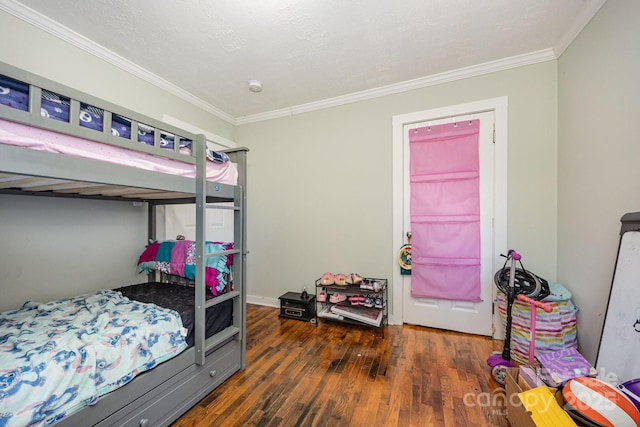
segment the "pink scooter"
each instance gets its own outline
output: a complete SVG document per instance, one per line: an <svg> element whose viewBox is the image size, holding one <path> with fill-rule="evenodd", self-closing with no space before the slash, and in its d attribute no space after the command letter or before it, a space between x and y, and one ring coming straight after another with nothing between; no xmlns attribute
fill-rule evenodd
<svg viewBox="0 0 640 427"><path fill-rule="evenodd" d="M532 367L535 355L534 353L535 347L536 308L540 308L549 313L553 310L552 306L541 301L537 301L526 296L521 294L516 298L523 302L529 303L531 305L530 324L530 339L529 346L528 363Z"/></svg>

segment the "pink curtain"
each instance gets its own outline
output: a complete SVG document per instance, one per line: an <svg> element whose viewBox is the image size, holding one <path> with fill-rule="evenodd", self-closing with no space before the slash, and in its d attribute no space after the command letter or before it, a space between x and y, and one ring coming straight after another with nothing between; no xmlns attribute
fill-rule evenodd
<svg viewBox="0 0 640 427"><path fill-rule="evenodd" d="M410 150L410 186L412 249L411 296L416 297L480 302L480 206L479 183L479 120L454 123L418 128L409 130Z"/></svg>

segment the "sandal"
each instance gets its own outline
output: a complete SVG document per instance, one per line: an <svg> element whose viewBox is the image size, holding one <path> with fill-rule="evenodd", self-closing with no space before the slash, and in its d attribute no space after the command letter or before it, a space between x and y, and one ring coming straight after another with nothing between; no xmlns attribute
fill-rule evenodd
<svg viewBox="0 0 640 427"><path fill-rule="evenodd" d="M351 275L351 279L353 284L357 284L361 283L364 279L359 275L355 273L352 273Z"/></svg>
<svg viewBox="0 0 640 427"><path fill-rule="evenodd" d="M346 295L342 294L338 292L334 292L330 297L330 302L333 303L339 303L344 301L347 299Z"/></svg>
<svg viewBox="0 0 640 427"><path fill-rule="evenodd" d="M343 286L347 284L346 281L346 275L341 273L339 273L335 275L334 278L335 285Z"/></svg>
<svg viewBox="0 0 640 427"><path fill-rule="evenodd" d="M328 272L326 272L320 279L320 283L323 285L333 285L335 282L335 278L333 274Z"/></svg>

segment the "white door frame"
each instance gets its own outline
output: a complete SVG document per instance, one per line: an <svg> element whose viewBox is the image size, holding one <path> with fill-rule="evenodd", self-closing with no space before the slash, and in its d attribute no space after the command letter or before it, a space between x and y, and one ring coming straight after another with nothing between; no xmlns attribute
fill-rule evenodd
<svg viewBox="0 0 640 427"><path fill-rule="evenodd" d="M393 161L393 225L392 248L393 271L392 280L392 308L389 318L389 324L399 325L403 324L403 279L398 261L398 251L405 242L403 218L404 208L404 193L403 189L404 181L404 157L409 154L404 151L404 130L406 125L489 111L493 111L495 119L495 145L494 194L493 247L499 250L507 251L507 164L508 154L507 150L508 134L508 97L504 96L468 103L405 114L393 116L393 145L392 149ZM493 318L493 338L500 338L502 334L501 321L496 309ZM501 266L497 256L492 270L497 271Z"/></svg>

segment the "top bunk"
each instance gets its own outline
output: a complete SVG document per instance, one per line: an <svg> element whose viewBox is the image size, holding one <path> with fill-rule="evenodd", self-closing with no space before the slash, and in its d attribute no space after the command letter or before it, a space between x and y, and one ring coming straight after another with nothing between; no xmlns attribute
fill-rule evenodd
<svg viewBox="0 0 640 427"><path fill-rule="evenodd" d="M246 149L242 148L217 152L207 147L206 138L165 123L0 62L0 194L20 194L148 202L152 204L195 203L196 194L201 193L207 202L231 201L238 197L238 188L245 185Z"/></svg>

